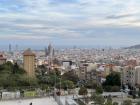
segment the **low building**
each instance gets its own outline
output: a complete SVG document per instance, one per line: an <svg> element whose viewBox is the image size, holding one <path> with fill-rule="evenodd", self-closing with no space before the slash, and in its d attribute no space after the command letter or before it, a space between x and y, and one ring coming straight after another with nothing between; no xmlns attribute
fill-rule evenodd
<svg viewBox="0 0 140 105"><path fill-rule="evenodd" d="M18 91L16 92L2 92L1 97L2 100L6 100L15 99L19 99L20 97L20 92Z"/></svg>
<svg viewBox="0 0 140 105"><path fill-rule="evenodd" d="M97 70L97 65L93 63L83 63L80 65L79 72L79 77L81 80L92 81L97 81L97 75L98 77L97 73L96 68Z"/></svg>

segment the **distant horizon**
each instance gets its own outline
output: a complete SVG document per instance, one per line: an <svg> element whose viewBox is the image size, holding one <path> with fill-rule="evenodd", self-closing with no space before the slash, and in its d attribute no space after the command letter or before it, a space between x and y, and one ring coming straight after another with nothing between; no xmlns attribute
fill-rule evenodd
<svg viewBox="0 0 140 105"><path fill-rule="evenodd" d="M128 47L135 46L135 45L126 46L124 45L116 46L102 45L56 45L52 44L52 46L56 49L60 49L73 48L77 48L86 49L84 48L91 49L93 48L98 49L102 49L102 48L106 49L110 48L117 49ZM14 44L10 44L11 46L12 51L15 51L16 49L16 45L18 45L18 50L24 50L30 48L33 50L43 50L48 47L49 44L43 45L22 45ZM4 51L8 51L9 49L9 44L5 45L0 45L0 51L3 50Z"/></svg>

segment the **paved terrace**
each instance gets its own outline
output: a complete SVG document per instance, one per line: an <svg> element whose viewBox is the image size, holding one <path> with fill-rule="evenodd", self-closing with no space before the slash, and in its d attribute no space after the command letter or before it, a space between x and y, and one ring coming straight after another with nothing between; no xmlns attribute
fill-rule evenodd
<svg viewBox="0 0 140 105"><path fill-rule="evenodd" d="M32 99L20 100L16 100L4 101L0 101L0 105L29 105L32 101L33 105L57 105L57 104L53 98L52 97L50 98L42 98Z"/></svg>

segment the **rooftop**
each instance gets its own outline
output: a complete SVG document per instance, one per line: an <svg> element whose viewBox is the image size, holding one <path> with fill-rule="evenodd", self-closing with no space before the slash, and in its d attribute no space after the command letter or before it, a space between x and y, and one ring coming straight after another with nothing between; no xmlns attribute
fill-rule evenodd
<svg viewBox="0 0 140 105"><path fill-rule="evenodd" d="M6 59L1 53L0 56L0 60L6 60Z"/></svg>
<svg viewBox="0 0 140 105"><path fill-rule="evenodd" d="M34 54L30 48L26 50L23 52L24 57L25 56L35 56L35 52Z"/></svg>

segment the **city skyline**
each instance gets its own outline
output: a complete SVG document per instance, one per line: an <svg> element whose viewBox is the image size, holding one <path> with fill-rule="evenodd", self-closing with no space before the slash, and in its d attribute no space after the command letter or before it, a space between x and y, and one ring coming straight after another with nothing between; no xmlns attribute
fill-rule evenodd
<svg viewBox="0 0 140 105"><path fill-rule="evenodd" d="M87 1L81 0L35 0L0 0L0 39L1 45L8 45L7 42L13 44L19 44L25 46L29 45L32 46L39 45L46 46L50 42L55 45L62 46L62 45L71 46L75 45L78 46L117 46L117 47L134 45L136 44L140 44L139 40L140 36L140 29L139 31L140 24L139 19L140 21L140 14L139 9L140 1L138 0L98 0L85 0Z"/></svg>

